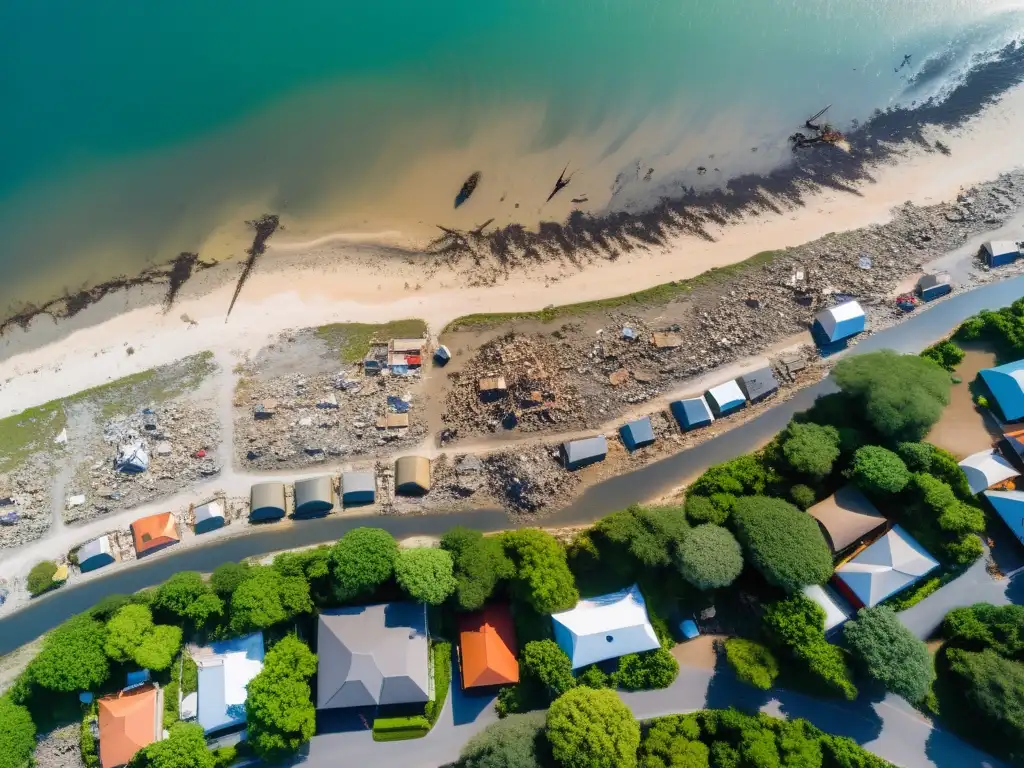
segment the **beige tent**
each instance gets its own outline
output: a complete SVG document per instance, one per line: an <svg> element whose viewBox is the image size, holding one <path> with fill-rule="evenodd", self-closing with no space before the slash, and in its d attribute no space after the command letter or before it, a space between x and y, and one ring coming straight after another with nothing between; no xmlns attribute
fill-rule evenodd
<svg viewBox="0 0 1024 768"><path fill-rule="evenodd" d="M251 487L251 494L250 519L254 521L281 519L285 514L285 491L284 484L280 482L267 482L255 484Z"/></svg>
<svg viewBox="0 0 1024 768"><path fill-rule="evenodd" d="M888 522L867 498L854 486L848 485L841 488L832 496L815 505L808 510L809 514L818 520L831 544L834 553L838 553L866 538L873 532L884 526Z"/></svg>
<svg viewBox="0 0 1024 768"><path fill-rule="evenodd" d="M328 475L324 475L296 481L294 485L294 515L297 517L321 515L330 513L334 508L336 501L332 477Z"/></svg>
<svg viewBox="0 0 1024 768"><path fill-rule="evenodd" d="M420 456L406 456L396 460L395 471L395 492L404 495L423 495L430 491L430 460Z"/></svg>

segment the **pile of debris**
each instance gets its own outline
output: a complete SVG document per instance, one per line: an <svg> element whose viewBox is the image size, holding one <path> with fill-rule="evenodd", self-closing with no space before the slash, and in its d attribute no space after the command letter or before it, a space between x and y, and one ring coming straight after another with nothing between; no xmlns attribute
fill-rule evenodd
<svg viewBox="0 0 1024 768"><path fill-rule="evenodd" d="M580 482L579 475L564 470L558 460L558 450L540 446L486 455L483 460L491 495L513 514L534 514L564 505L574 494Z"/></svg>
<svg viewBox="0 0 1024 768"><path fill-rule="evenodd" d="M7 474L0 475L0 549L17 547L42 537L49 528L52 520L50 477L53 470L52 461L45 461L43 456L36 455Z"/></svg>

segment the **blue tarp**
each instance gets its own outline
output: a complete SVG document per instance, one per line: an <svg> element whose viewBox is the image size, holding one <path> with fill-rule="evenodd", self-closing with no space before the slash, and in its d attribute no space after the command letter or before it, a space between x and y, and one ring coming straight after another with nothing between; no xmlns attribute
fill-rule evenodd
<svg viewBox="0 0 1024 768"><path fill-rule="evenodd" d="M387 405L389 409L396 413L408 413L410 406L410 404L399 397L392 395L387 395Z"/></svg>
<svg viewBox="0 0 1024 768"><path fill-rule="evenodd" d="M701 397L675 401L670 404L670 410L682 430L687 430L711 424L714 420L711 410L703 396Z"/></svg>
<svg viewBox="0 0 1024 768"><path fill-rule="evenodd" d="M648 416L629 422L621 427L619 431L624 444L628 450L632 451L644 446L652 444L655 440L652 424Z"/></svg>

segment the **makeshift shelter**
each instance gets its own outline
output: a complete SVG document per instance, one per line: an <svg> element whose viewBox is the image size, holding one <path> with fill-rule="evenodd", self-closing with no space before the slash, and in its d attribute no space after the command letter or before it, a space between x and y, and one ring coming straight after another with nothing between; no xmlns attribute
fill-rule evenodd
<svg viewBox="0 0 1024 768"><path fill-rule="evenodd" d="M517 645L513 621L509 607L503 604L490 604L482 610L460 615L459 655L463 689L517 683L519 679L519 666L517 660Z"/></svg>
<svg viewBox="0 0 1024 768"><path fill-rule="evenodd" d="M560 450L563 464L567 469L574 470L603 460L607 454L607 440L602 434L592 437L563 443Z"/></svg>
<svg viewBox="0 0 1024 768"><path fill-rule="evenodd" d="M652 425L649 417L643 417L643 418L628 422L619 429L620 435L624 444L628 450L632 451L651 444L655 442L655 438Z"/></svg>
<svg viewBox="0 0 1024 768"><path fill-rule="evenodd" d="M136 753L150 744L162 740L163 692L151 683L110 696L98 699L99 758L102 768L117 768L128 764Z"/></svg>
<svg viewBox="0 0 1024 768"><path fill-rule="evenodd" d="M371 504L375 501L376 483L375 474L371 471L349 471L342 474L341 483L342 503L345 507L364 504Z"/></svg>
<svg viewBox="0 0 1024 768"><path fill-rule="evenodd" d="M78 549L79 570L84 573L91 571L115 562L116 558L108 536L104 535L85 544Z"/></svg>
<svg viewBox="0 0 1024 768"><path fill-rule="evenodd" d="M1024 418L1024 360L1019 360L1000 366L981 370L979 374L993 396L1003 416L1006 421L1014 421Z"/></svg>
<svg viewBox="0 0 1024 768"><path fill-rule="evenodd" d="M861 491L852 485L846 485L831 496L809 508L808 513L817 520L831 546L833 553L839 553L864 540L880 528L886 525L887 521Z"/></svg>
<svg viewBox="0 0 1024 768"><path fill-rule="evenodd" d="M299 480L294 483L294 517L309 517L329 514L335 507L336 498L333 485L333 478L327 474L315 477Z"/></svg>
<svg viewBox="0 0 1024 768"><path fill-rule="evenodd" d="M895 525L891 530L837 569L835 576L839 589L857 608L874 606L894 594L910 586L938 566L938 562L926 551L899 525Z"/></svg>
<svg viewBox="0 0 1024 768"><path fill-rule="evenodd" d="M115 470L122 472L136 474L146 471L149 465L149 455L145 444L142 440L130 444L122 445L119 449L115 461Z"/></svg>
<svg viewBox="0 0 1024 768"><path fill-rule="evenodd" d="M246 723L246 712L247 684L263 669L264 653L263 633L258 632L246 636L216 643L194 650L192 656L198 668L198 721L206 734Z"/></svg>
<svg viewBox="0 0 1024 768"><path fill-rule="evenodd" d="M215 530L224 526L225 522L225 516L223 506L219 501L212 500L193 508L193 523L195 534L201 534Z"/></svg>
<svg viewBox="0 0 1024 768"><path fill-rule="evenodd" d="M1015 477L1020 474L1014 466L994 449L989 449L971 455L958 463L967 478L972 493L976 494Z"/></svg>
<svg viewBox="0 0 1024 768"><path fill-rule="evenodd" d="M153 515L134 521L131 526L137 556L141 557L159 550L176 543L180 540L177 531L176 522L170 511Z"/></svg>
<svg viewBox="0 0 1024 768"><path fill-rule="evenodd" d="M865 330L865 313L857 301L851 300L825 309L815 317L813 331L823 343L834 343L851 337Z"/></svg>
<svg viewBox="0 0 1024 768"><path fill-rule="evenodd" d="M923 275L918 281L917 286L917 292L923 301L928 302L949 294L952 290L951 278L948 272L939 272L939 273Z"/></svg>
<svg viewBox="0 0 1024 768"><path fill-rule="evenodd" d="M555 640L571 659L573 669L632 653L638 653L660 647L660 643L649 620L644 599L636 584L625 590L579 601L573 609L552 615Z"/></svg>
<svg viewBox="0 0 1024 768"><path fill-rule="evenodd" d="M768 397L778 391L779 385L771 368L766 366L757 370L744 374L737 378L736 382L742 392L751 403L756 403Z"/></svg>
<svg viewBox="0 0 1024 768"><path fill-rule="evenodd" d="M705 398L701 397L680 400L670 403L670 411L683 431L692 429L709 425L715 420L712 411Z"/></svg>
<svg viewBox="0 0 1024 768"><path fill-rule="evenodd" d="M395 467L395 492L402 495L426 495L431 489L430 465L429 459L419 456L407 456L397 459Z"/></svg>
<svg viewBox="0 0 1024 768"><path fill-rule="evenodd" d="M451 358L451 353L447 346L440 344L434 352L433 357L436 364L443 366L449 362Z"/></svg>
<svg viewBox="0 0 1024 768"><path fill-rule="evenodd" d="M317 709L329 709L428 702L432 695L425 604L393 603L325 610L321 612L318 621L318 654Z"/></svg>
<svg viewBox="0 0 1024 768"><path fill-rule="evenodd" d="M981 250L981 255L984 262L990 267L997 267L1007 265L1012 263L1020 256L1020 251L1016 242L1012 241L990 241L983 244Z"/></svg>
<svg viewBox="0 0 1024 768"><path fill-rule="evenodd" d="M249 517L251 521L265 521L282 519L286 513L285 487L283 483L275 481L255 484L251 487L250 508Z"/></svg>
<svg viewBox="0 0 1024 768"><path fill-rule="evenodd" d="M705 397L712 410L714 416L718 418L743 408L746 403L745 395L735 380L731 380L710 389L705 393Z"/></svg>
<svg viewBox="0 0 1024 768"><path fill-rule="evenodd" d="M983 494L996 512L1019 541L1024 545L1024 492L1018 491L988 491Z"/></svg>
<svg viewBox="0 0 1024 768"><path fill-rule="evenodd" d="M815 584L804 588L801 593L824 610L825 614L825 623L824 627L826 634L844 623L852 616L840 603L840 599L827 588Z"/></svg>

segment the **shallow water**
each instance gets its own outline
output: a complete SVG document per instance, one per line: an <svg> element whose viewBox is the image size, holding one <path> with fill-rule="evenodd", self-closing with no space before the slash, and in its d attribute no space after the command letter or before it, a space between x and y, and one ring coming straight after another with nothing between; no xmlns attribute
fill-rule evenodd
<svg viewBox="0 0 1024 768"><path fill-rule="evenodd" d="M0 308L14 307L193 249L217 257L238 253L244 238L238 222L269 209L284 213L293 231L420 231L442 221L459 227L496 216L499 223L561 218L572 209L571 197L587 197L586 210L636 209L683 186L710 187L738 174L765 171L790 158L786 138L809 114L832 102L829 118L842 128L880 108L940 98L1024 29L1022 0L720 0L713 2L650 0L518 0L364 3L330 0L147 4L116 0L100 4L56 0L0 5L0 139L7 150L0 165ZM462 181L475 169L484 173L478 192L456 213L451 206ZM544 206L546 193L566 162L576 175L566 194ZM895 72L908 52L910 64Z"/></svg>

